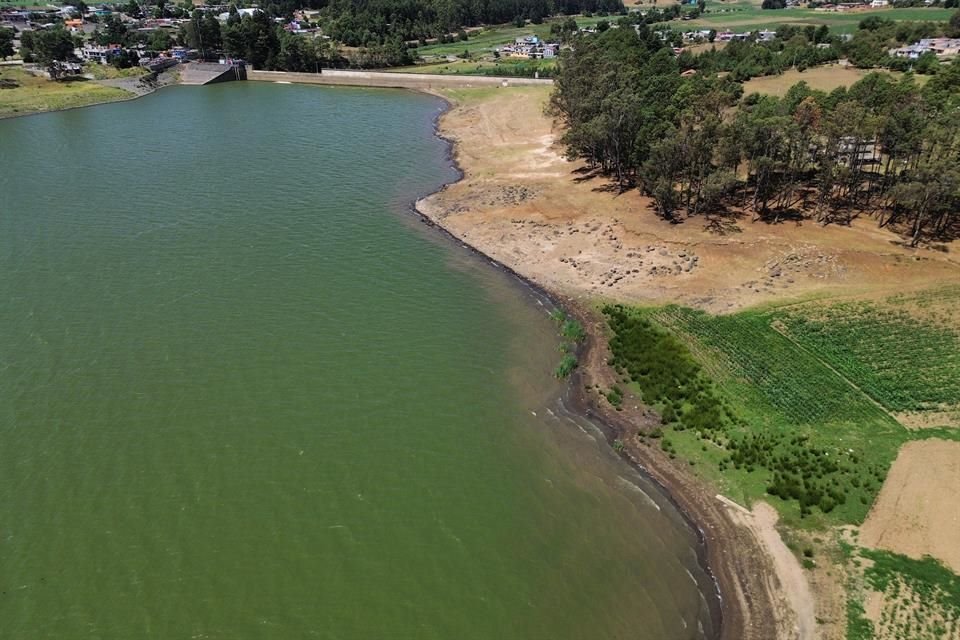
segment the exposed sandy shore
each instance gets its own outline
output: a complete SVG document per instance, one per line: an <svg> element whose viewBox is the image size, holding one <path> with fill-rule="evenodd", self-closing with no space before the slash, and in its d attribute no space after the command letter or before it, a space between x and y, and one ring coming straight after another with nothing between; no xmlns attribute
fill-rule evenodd
<svg viewBox="0 0 960 640"><path fill-rule="evenodd" d="M502 90L488 89L458 106L442 118L441 133L456 142L456 158L465 172L465 179L419 204L423 212L455 235L549 289L586 301L607 299L636 303L678 302L721 313L773 300L802 299L814 295L844 295L927 286L934 281L958 281L958 261L949 253L905 248L895 234L877 227L873 220L855 221L852 228L791 222L774 225L751 222L749 218L732 221L698 219L671 226L650 213L648 200L634 190L617 195L606 180L583 172L581 164L565 160L556 141L559 131L553 120L542 113L550 88L526 87Z"/></svg>
<svg viewBox="0 0 960 640"><path fill-rule="evenodd" d="M604 178L591 175L580 163L566 160L558 143L559 127L544 111L550 88L519 88L440 92L455 106L440 119L440 134L454 142L454 151L464 179L418 202L418 211L456 237L560 298L583 320L589 334L573 389L598 384L604 389L616 383L608 367L604 325L593 305L604 300L641 304L676 302L721 313L776 300L780 302L824 296L872 295L958 280L958 263L949 253L905 248L898 237L869 220L857 221L851 228L823 227L812 223L768 225L748 220L699 220L671 226L649 212L647 200L635 191L618 194ZM818 638L815 613L818 609L803 570L778 536L773 510L758 504L752 513L719 498L684 466L673 463L659 448L646 446L636 437L637 429L653 425L657 418L639 405L619 412L581 392L581 410L602 420L626 446L625 454L663 485L702 531L707 547L708 564L716 579L722 599L722 637L731 639Z"/></svg>

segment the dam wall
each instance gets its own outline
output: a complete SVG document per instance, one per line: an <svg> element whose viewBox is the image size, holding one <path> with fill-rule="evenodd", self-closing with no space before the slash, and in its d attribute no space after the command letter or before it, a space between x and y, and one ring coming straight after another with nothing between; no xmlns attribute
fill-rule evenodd
<svg viewBox="0 0 960 640"><path fill-rule="evenodd" d="M553 84L553 79L515 78L484 76L451 75L404 73L324 69L321 74L309 73L266 71L247 69L247 80L256 81L374 87L418 89L423 90L449 88L470 88L504 86L540 86Z"/></svg>

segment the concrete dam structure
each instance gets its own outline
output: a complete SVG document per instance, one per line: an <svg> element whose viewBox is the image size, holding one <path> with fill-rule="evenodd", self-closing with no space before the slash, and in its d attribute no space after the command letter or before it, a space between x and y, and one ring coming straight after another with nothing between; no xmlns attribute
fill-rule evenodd
<svg viewBox="0 0 960 640"><path fill-rule="evenodd" d="M304 73L252 70L247 70L246 79L254 81L279 82L391 88L401 88L425 90L447 88L466 88L508 86L532 86L553 85L553 79L545 79L484 76L401 73L331 69L323 69L321 73Z"/></svg>
<svg viewBox="0 0 960 640"><path fill-rule="evenodd" d="M245 65L241 63L224 64L197 62L192 62L181 65L181 78L180 83L186 85L203 85L248 79Z"/></svg>

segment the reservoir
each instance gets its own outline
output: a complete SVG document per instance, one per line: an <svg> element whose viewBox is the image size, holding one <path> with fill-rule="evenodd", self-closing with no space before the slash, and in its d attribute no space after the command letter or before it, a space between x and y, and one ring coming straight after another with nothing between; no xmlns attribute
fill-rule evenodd
<svg viewBox="0 0 960 640"><path fill-rule="evenodd" d="M445 143L432 134L442 101L411 92L234 83L207 87L174 87L135 101L0 121L0 608L0 637L15 639L201 639L686 640L714 636L708 603L712 587L697 560L697 535L667 501L609 449L592 425L563 409L565 385L552 376L562 353L549 301L420 221L409 211L412 200L456 178Z"/></svg>

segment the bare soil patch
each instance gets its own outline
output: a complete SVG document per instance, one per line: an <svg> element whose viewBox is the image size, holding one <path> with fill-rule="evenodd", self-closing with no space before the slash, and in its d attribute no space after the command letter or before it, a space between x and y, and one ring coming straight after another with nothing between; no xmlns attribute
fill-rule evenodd
<svg viewBox="0 0 960 640"><path fill-rule="evenodd" d="M878 498L860 532L860 542L866 546L888 550L915 558L930 555L940 560L954 571L960 573L960 491L960 442L932 439L907 443L901 449L885 481Z"/></svg>
<svg viewBox="0 0 960 640"><path fill-rule="evenodd" d="M803 569L793 554L784 543L776 528L779 516L774 508L763 502L756 502L750 512L731 505L730 512L734 519L749 530L770 558L784 599L783 608L793 613L790 623L792 628L782 629L780 637L794 637L800 640L807 640L816 637L816 605ZM770 585L770 591L777 592L775 585Z"/></svg>
<svg viewBox="0 0 960 640"><path fill-rule="evenodd" d="M942 610L929 607L922 594L918 593L907 585L899 583L883 592L871 591L867 592L864 605L866 617L874 624L874 639L879 640L898 640L907 637L913 640L960 640L960 625Z"/></svg>
<svg viewBox="0 0 960 640"><path fill-rule="evenodd" d="M550 91L549 86L456 92L461 103L442 118L441 132L456 142L457 159L466 173L464 180L417 203L423 213L469 243L550 290L591 301L611 300L637 304L673 302L720 312L766 303L807 299L811 297L901 291L960 281L960 261L952 250L908 249L893 232L878 228L873 220L857 219L848 227L818 225L811 221L774 224L750 221L749 217L719 220L704 218L671 225L654 216L649 201L635 190L619 193L605 178L591 174L580 162L567 160L557 142L562 130L544 111Z"/></svg>
<svg viewBox="0 0 960 640"><path fill-rule="evenodd" d="M780 75L776 75L753 78L744 84L744 90L745 94L756 92L778 96L783 96L795 84L802 81L807 83L813 89L829 92L837 88L850 86L867 75L868 71L840 65L827 65L813 68L800 72L795 69L791 69Z"/></svg>

